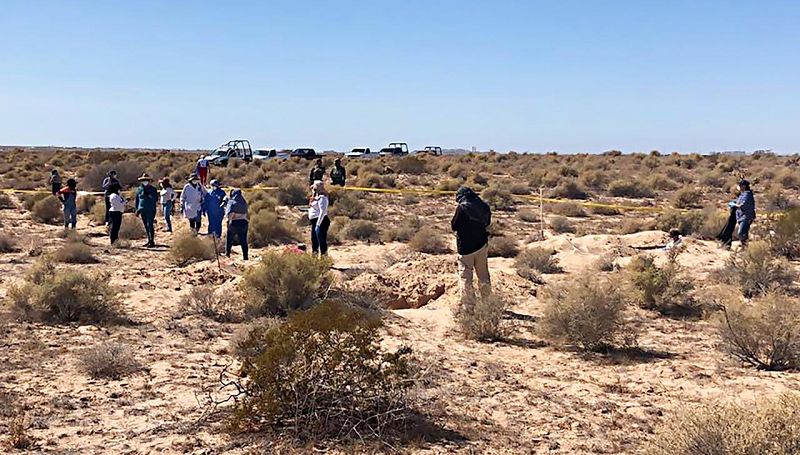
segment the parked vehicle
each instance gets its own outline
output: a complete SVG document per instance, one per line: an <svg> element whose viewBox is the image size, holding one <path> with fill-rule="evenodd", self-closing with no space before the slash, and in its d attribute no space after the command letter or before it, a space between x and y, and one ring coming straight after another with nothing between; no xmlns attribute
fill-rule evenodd
<svg viewBox="0 0 800 455"><path fill-rule="evenodd" d="M253 152L253 159L257 160L280 159L286 159L290 156L287 152L281 151L277 151L274 149L258 149Z"/></svg>
<svg viewBox="0 0 800 455"><path fill-rule="evenodd" d="M441 147L437 146L426 146L423 150L419 150L415 151L415 154L427 154L431 155L436 156L442 155L442 151Z"/></svg>
<svg viewBox="0 0 800 455"><path fill-rule="evenodd" d="M354 148L349 152L344 155L349 158L375 158L378 154L371 152L370 148Z"/></svg>
<svg viewBox="0 0 800 455"><path fill-rule="evenodd" d="M205 157L209 164L224 167L228 165L229 161L234 160L242 160L249 163L253 158L253 153L250 144L248 140L231 140L215 149L211 154Z"/></svg>
<svg viewBox="0 0 800 455"><path fill-rule="evenodd" d="M297 148L291 152L290 157L295 158L301 158L309 160L314 159L321 158L322 156L321 154L317 154L313 148Z"/></svg>
<svg viewBox="0 0 800 455"><path fill-rule="evenodd" d="M397 156L406 155L410 152L406 143L390 143L388 146L380 150L379 155L384 156Z"/></svg>

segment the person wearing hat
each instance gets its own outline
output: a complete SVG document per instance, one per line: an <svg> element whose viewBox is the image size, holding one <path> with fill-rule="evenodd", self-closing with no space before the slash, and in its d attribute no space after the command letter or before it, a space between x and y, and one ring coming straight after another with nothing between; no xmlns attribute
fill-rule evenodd
<svg viewBox="0 0 800 455"><path fill-rule="evenodd" d="M117 192L122 189L119 181L117 177L117 170L111 170L104 179L101 186L104 192L105 214L105 222L108 226L110 223L109 215L110 207L110 200L109 200L112 189L116 188Z"/></svg>
<svg viewBox="0 0 800 455"><path fill-rule="evenodd" d="M317 179L311 186L312 195L309 204L308 216L311 226L312 255L326 255L328 249L327 238L327 234L330 224L330 220L328 216L329 198L322 181Z"/></svg>
<svg viewBox="0 0 800 455"><path fill-rule="evenodd" d="M172 232L172 227L171 218L175 200L176 198L176 194L169 179L166 177L160 181L160 201L167 232Z"/></svg>
<svg viewBox="0 0 800 455"><path fill-rule="evenodd" d="M63 206L64 226L65 229L76 229L77 217L77 208L76 204L77 196L77 181L71 178L66 181L66 186L59 190L56 194Z"/></svg>
<svg viewBox="0 0 800 455"><path fill-rule="evenodd" d="M238 240L242 250L243 260L248 260L248 242L247 238L248 228L248 205L240 189L232 189L230 195L226 200L225 205L225 215L227 219L226 256L230 257L234 239Z"/></svg>
<svg viewBox="0 0 800 455"><path fill-rule="evenodd" d="M147 248L151 248L156 246L154 240L155 224L155 220L159 198L159 194L155 187L151 185L152 178L146 173L137 179L141 183L137 190L134 205L136 214L141 217L147 234L148 240L145 246Z"/></svg>
<svg viewBox="0 0 800 455"><path fill-rule="evenodd" d="M322 181L325 175L325 170L322 159L317 159L315 164L312 168L309 174L309 184L313 185L315 181Z"/></svg>
<svg viewBox="0 0 800 455"><path fill-rule="evenodd" d="M204 206L208 219L209 224L208 233L218 238L222 238L222 224L225 213L225 209L223 205L226 195L218 180L214 179L210 181L211 189L204 193Z"/></svg>
<svg viewBox="0 0 800 455"><path fill-rule="evenodd" d="M334 165L330 173L331 185L345 186L346 178L346 170L342 164L340 159L337 158L334 162Z"/></svg>
<svg viewBox="0 0 800 455"><path fill-rule="evenodd" d="M480 294L484 299L491 294L491 285L488 264L488 241L489 237L487 229L491 223L491 211L488 205L471 189L467 187L460 187L456 194L457 207L450 226L456 235L459 267L461 282L461 292L462 302L473 302L475 297L473 286L473 270L478 277Z"/></svg>
<svg viewBox="0 0 800 455"><path fill-rule="evenodd" d="M51 186L51 191L53 195L56 195L62 187L62 179L57 169L52 169L51 174L49 179L49 183Z"/></svg>
<svg viewBox="0 0 800 455"><path fill-rule="evenodd" d="M200 231L202 216L204 211L203 204L205 190L201 184L198 175L193 173L189 177L188 181L183 188L180 199L181 207L181 211L184 217L189 220L190 228L196 233Z"/></svg>
<svg viewBox="0 0 800 455"><path fill-rule="evenodd" d="M749 234L750 228L756 216L756 209L754 196L749 181L743 178L738 184L739 195L736 201L733 203L736 209L736 220L738 224L738 236L743 249L746 247L749 241Z"/></svg>

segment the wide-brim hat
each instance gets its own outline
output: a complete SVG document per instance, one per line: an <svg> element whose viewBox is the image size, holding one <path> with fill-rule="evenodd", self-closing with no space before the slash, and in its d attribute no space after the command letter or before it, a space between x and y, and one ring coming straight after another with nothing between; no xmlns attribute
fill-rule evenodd
<svg viewBox="0 0 800 455"><path fill-rule="evenodd" d="M146 180L148 181L152 181L152 179L150 175L145 172L136 180L140 181L144 181Z"/></svg>
<svg viewBox="0 0 800 455"><path fill-rule="evenodd" d="M196 173L191 173L187 179L187 181L190 181L194 179L199 179L198 175Z"/></svg>
<svg viewBox="0 0 800 455"><path fill-rule="evenodd" d="M210 182L210 186L215 187L221 187L221 183L216 179L212 179Z"/></svg>

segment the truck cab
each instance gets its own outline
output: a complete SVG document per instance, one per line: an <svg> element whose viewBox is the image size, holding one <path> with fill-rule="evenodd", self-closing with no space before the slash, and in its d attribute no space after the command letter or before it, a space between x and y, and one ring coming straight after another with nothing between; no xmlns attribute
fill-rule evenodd
<svg viewBox="0 0 800 455"><path fill-rule="evenodd" d="M395 156L408 155L409 151L407 143L393 142L379 152L379 155L384 156Z"/></svg>
<svg viewBox="0 0 800 455"><path fill-rule="evenodd" d="M232 140L219 146L209 155L204 158L210 163L208 164L225 167L232 160L242 160L249 163L253 158L252 150L248 140Z"/></svg>
<svg viewBox="0 0 800 455"><path fill-rule="evenodd" d="M427 146L422 150L420 150L415 153L420 154L426 154L434 156L437 156L442 155L442 151L441 147L437 146Z"/></svg>

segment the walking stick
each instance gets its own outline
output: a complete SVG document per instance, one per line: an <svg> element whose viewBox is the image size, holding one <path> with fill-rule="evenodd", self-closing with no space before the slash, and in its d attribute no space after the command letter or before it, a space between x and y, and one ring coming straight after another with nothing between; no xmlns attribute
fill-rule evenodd
<svg viewBox="0 0 800 455"><path fill-rule="evenodd" d="M221 274L222 271L221 266L218 249L217 244L217 240L216 236L212 232L211 236L212 235L216 260L218 264L218 268Z"/></svg>

